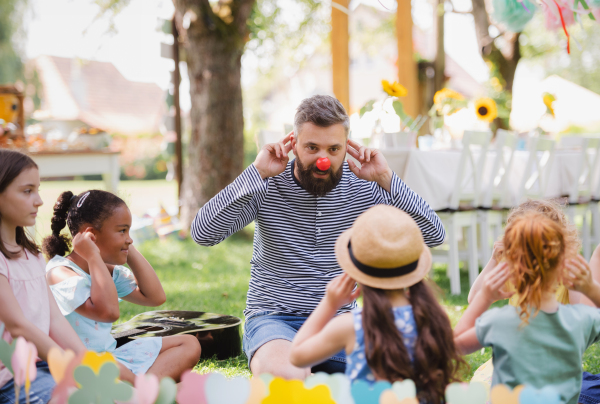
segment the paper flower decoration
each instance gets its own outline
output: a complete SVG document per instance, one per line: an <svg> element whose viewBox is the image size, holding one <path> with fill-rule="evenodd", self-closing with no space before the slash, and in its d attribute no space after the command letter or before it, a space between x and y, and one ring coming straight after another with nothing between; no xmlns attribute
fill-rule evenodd
<svg viewBox="0 0 600 404"><path fill-rule="evenodd" d="M5 325L2 323L0 323L0 362L12 373L14 373L12 368L11 361L12 356L14 351L16 347L16 340L13 340L10 344L5 341L2 337L4 333Z"/></svg>
<svg viewBox="0 0 600 404"><path fill-rule="evenodd" d="M495 386L491 390L490 396L491 404L519 404L519 396L524 386L517 386L511 391L506 385L500 384Z"/></svg>
<svg viewBox="0 0 600 404"><path fill-rule="evenodd" d="M76 356L74 352L70 350L63 351L62 349L56 347L52 347L48 352L47 361L49 366L50 372L54 379L57 384L61 382L64 378L65 372L69 364Z"/></svg>
<svg viewBox="0 0 600 404"><path fill-rule="evenodd" d="M75 356L68 364L63 372L63 376L60 382L58 382L52 393L52 398L53 402L60 403L67 403L70 393L78 387L74 379L74 372L81 362L86 352L84 351ZM50 370L52 375L54 376L51 364L49 363Z"/></svg>
<svg viewBox="0 0 600 404"><path fill-rule="evenodd" d="M547 386L539 390L536 389L530 386L525 386L522 390L519 396L520 404L559 404L562 402L559 393L551 386Z"/></svg>
<svg viewBox="0 0 600 404"><path fill-rule="evenodd" d="M487 394L485 386L483 384L475 382L470 384L464 383L451 383L446 389L446 393L445 395L447 404L485 404L487 399Z"/></svg>
<svg viewBox="0 0 600 404"><path fill-rule="evenodd" d="M113 404L115 400L122 401L127 401L133 396L133 388L128 384L118 381L119 373L119 369L115 363L108 361L101 366L97 374L91 367L84 365L78 366L75 370L74 375L75 381L81 385L80 389L71 394L68 401L69 404Z"/></svg>
<svg viewBox="0 0 600 404"><path fill-rule="evenodd" d="M487 97L483 97L475 100L475 111L478 119L489 123L493 121L497 116L497 107L495 101L492 99Z"/></svg>
<svg viewBox="0 0 600 404"><path fill-rule="evenodd" d="M323 372L319 372L310 376L305 380L304 384L306 388L311 389L318 385L326 385L329 389L334 400L338 404L355 404L351 394L350 381L344 374L338 373L329 375L329 374Z"/></svg>
<svg viewBox="0 0 600 404"><path fill-rule="evenodd" d="M20 388L19 387L24 385L26 394L28 397L31 381L36 379L37 373L36 363L37 355L37 349L33 343L28 342L22 337L17 337L16 346L12 356L11 363L13 371L14 382L16 386L19 386L15 389L16 393L16 402L19 402L18 396Z"/></svg>
<svg viewBox="0 0 600 404"><path fill-rule="evenodd" d="M243 404L247 401L250 391L250 384L248 379L243 377L238 377L230 379L218 373L212 373L209 377L205 385L205 393L207 404L219 404L223 403L234 404Z"/></svg>
<svg viewBox="0 0 600 404"><path fill-rule="evenodd" d="M185 371L181 377L181 382L177 394L176 399L179 404L207 404L205 393L205 384L210 375L208 374L201 375L190 371Z"/></svg>
<svg viewBox="0 0 600 404"><path fill-rule="evenodd" d="M170 377L166 377L160 380L159 391L158 396L153 404L174 404L177 392L177 387L173 379L169 378Z"/></svg>
<svg viewBox="0 0 600 404"><path fill-rule="evenodd" d="M301 380L293 380L287 381L281 378L275 377L270 385L270 394L263 400L262 404L336 404L332 398L329 388L324 385L317 386L311 389L307 389Z"/></svg>
<svg viewBox="0 0 600 404"><path fill-rule="evenodd" d="M351 393L355 402L362 404L379 404L379 400L381 395L383 391L391 388L391 384L389 382L381 381L377 382L372 385L365 381L359 380L353 383L351 387Z"/></svg>
<svg viewBox="0 0 600 404"><path fill-rule="evenodd" d="M407 89L396 81L390 84L390 82L386 80L382 80L382 86L384 91L389 95L395 97L403 97L407 96Z"/></svg>
<svg viewBox="0 0 600 404"><path fill-rule="evenodd" d="M448 88L444 88L436 92L434 96L434 106L431 111L430 110L430 115L434 112L434 108L439 114L446 115L451 115L466 106L463 95L455 91Z"/></svg>
<svg viewBox="0 0 600 404"><path fill-rule="evenodd" d="M493 16L494 20L506 26L509 31L517 33L522 31L527 23L533 18L536 8L535 4L527 0L494 0L492 2L494 11Z"/></svg>
<svg viewBox="0 0 600 404"><path fill-rule="evenodd" d="M101 367L106 363L112 363L116 365L116 361L113 355L108 352L104 352L100 354L92 351L87 351L83 357L81 365L88 366L96 373L98 373Z"/></svg>
<svg viewBox="0 0 600 404"><path fill-rule="evenodd" d="M158 396L159 392L159 381L157 376L152 374L140 374L136 375L134 384L136 391L138 404L153 404Z"/></svg>

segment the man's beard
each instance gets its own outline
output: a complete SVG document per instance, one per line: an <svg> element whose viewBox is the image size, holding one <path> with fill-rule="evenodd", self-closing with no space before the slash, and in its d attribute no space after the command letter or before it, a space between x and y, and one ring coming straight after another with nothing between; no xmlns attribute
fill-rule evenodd
<svg viewBox="0 0 600 404"><path fill-rule="evenodd" d="M331 166L326 172L330 174L328 178L314 178L313 173L323 174L321 173L325 173L317 169L316 162L306 167L302 163L299 158L294 159L298 169L299 176L298 180L304 189L311 194L317 197L322 197L335 188L341 179L343 174L343 163L335 173Z"/></svg>

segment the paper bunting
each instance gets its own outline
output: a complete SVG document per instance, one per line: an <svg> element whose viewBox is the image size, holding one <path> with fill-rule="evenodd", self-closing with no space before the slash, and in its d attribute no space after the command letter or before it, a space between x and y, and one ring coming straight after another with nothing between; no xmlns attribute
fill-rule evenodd
<svg viewBox="0 0 600 404"><path fill-rule="evenodd" d="M528 0L493 0L493 16L494 20L506 26L507 29L512 32L522 32L525 26L534 16L536 9L536 5Z"/></svg>
<svg viewBox="0 0 600 404"><path fill-rule="evenodd" d="M419 404L418 398L406 398L399 400L393 392L392 390L385 390L381 395L379 400L379 404Z"/></svg>
<svg viewBox="0 0 600 404"><path fill-rule="evenodd" d="M52 398L53 402L60 403L67 403L70 394L78 388L77 384L74 379L74 373L75 369L79 366L86 352L84 351L74 357L67 366L63 374L63 376L60 382L58 382L52 394ZM50 368L51 373L52 375L52 368Z"/></svg>
<svg viewBox="0 0 600 404"><path fill-rule="evenodd" d="M512 391L505 385L495 385L491 390L490 396L491 404L519 404L519 396L524 386L519 386L515 387Z"/></svg>
<svg viewBox="0 0 600 404"><path fill-rule="evenodd" d="M267 387L261 378L257 377L253 377L250 381L250 391L248 399L245 404L261 404L264 398L268 396L268 391Z"/></svg>
<svg viewBox="0 0 600 404"><path fill-rule="evenodd" d="M446 389L446 393L445 395L447 404L485 404L487 399L487 393L484 385L476 382L471 384L463 383L451 383Z"/></svg>
<svg viewBox="0 0 600 404"><path fill-rule="evenodd" d="M287 381L281 378L275 377L270 384L270 394L262 402L262 404L280 404L284 403L289 404L336 404L332 398L329 388L324 385L317 386L311 389L307 389L302 381L298 380L293 380Z"/></svg>
<svg viewBox="0 0 600 404"><path fill-rule="evenodd" d="M13 340L10 344L3 339L2 337L4 333L5 328L4 324L0 322L0 361L11 373L14 373L12 368L11 361L12 356L14 351L16 347L16 340Z"/></svg>
<svg viewBox="0 0 600 404"><path fill-rule="evenodd" d="M355 404L351 394L350 381L347 376L341 373L329 375L329 374L323 372L319 372L310 376L305 380L304 384L306 388L310 389L318 385L326 385L330 390L332 397L337 404Z"/></svg>
<svg viewBox="0 0 600 404"><path fill-rule="evenodd" d="M113 404L115 400L124 401L131 399L133 392L132 387L128 384L118 381L119 369L115 363L107 361L102 364L97 374L91 367L85 365L81 365L76 368L74 372L74 380L82 386L69 397L68 404Z"/></svg>
<svg viewBox="0 0 600 404"><path fill-rule="evenodd" d="M519 396L520 404L559 404L562 402L559 393L551 386L547 386L539 390L536 389L530 386L525 386L521 391Z"/></svg>
<svg viewBox="0 0 600 404"><path fill-rule="evenodd" d="M258 376L263 382L267 388L267 392L268 392L270 384L274 378L274 376L268 373L265 373Z"/></svg>
<svg viewBox="0 0 600 404"><path fill-rule="evenodd" d="M188 370L183 373L181 377L181 382L176 397L178 404L207 404L205 396L205 384L210 375L211 374L205 374L201 375Z"/></svg>
<svg viewBox="0 0 600 404"><path fill-rule="evenodd" d="M158 377L152 374L142 374L136 375L134 384L136 391L138 404L154 404L158 396L160 387Z"/></svg>
<svg viewBox="0 0 600 404"><path fill-rule="evenodd" d="M365 381L359 380L353 383L351 387L351 393L353 398L356 403L365 404L379 404L379 399L383 391L391 388L392 385L389 382L381 381L371 384Z"/></svg>
<svg viewBox="0 0 600 404"><path fill-rule="evenodd" d="M218 373L213 373L207 380L204 388L207 404L214 404L226 403L231 404L244 404L248 399L250 391L250 383L248 379L243 377L237 377L229 379Z"/></svg>

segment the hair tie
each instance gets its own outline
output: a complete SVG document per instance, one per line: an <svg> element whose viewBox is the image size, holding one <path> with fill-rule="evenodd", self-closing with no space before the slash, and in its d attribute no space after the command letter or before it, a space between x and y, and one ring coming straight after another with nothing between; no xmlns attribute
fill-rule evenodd
<svg viewBox="0 0 600 404"><path fill-rule="evenodd" d="M90 194L90 192L87 192L80 198L77 204L77 208L81 207L85 200Z"/></svg>

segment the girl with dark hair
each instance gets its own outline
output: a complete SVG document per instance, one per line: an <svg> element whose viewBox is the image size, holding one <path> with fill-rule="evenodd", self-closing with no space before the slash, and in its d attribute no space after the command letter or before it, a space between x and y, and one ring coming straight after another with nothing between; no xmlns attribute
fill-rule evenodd
<svg viewBox="0 0 600 404"><path fill-rule="evenodd" d="M558 300L556 292L561 283L581 293L596 304L600 304L600 285L593 281L589 267L582 257L569 258L569 230L543 213L531 212L516 217L507 226L504 237L504 260L487 274L480 289L455 328L455 342L465 355L491 345L493 351L493 370L492 385L505 384L511 388L521 385L529 385L537 389L552 386L560 396L560 402L566 404L589 403L579 397L582 383L582 356L587 348L600 339L600 312L595 308L580 304L575 305L561 304ZM493 302L510 297L514 293L517 297L515 307L511 305L486 311ZM507 291L506 284L511 284L515 291Z"/></svg>
<svg viewBox="0 0 600 404"><path fill-rule="evenodd" d="M111 193L99 190L91 190L75 196L69 191L61 193L55 205L51 228L53 233L43 240L44 253L50 260L46 267L48 282L60 309L88 349L98 352L111 352L120 364L122 379L133 383L136 374L149 373L155 374L159 379L166 376L178 380L183 371L194 366L200 357L200 344L194 336L188 335L138 339L116 348L116 340L110 335L112 323L119 318L119 303L120 299L144 306L160 306L166 299L164 291L154 269L134 246L129 234L132 219L130 211L123 200ZM73 239L60 233L67 224Z"/></svg>
<svg viewBox="0 0 600 404"><path fill-rule="evenodd" d="M38 209L43 203L39 194L40 181L38 167L30 157L15 151L0 149L0 329L4 329L4 334L0 337L9 342L14 338L22 337L35 345L40 359L36 363L37 377L31 384L29 392L29 402L33 404L43 404L49 402L55 384L45 361L51 348L70 349L78 353L84 350L83 345L70 325L62 315L47 285L44 270L45 262L34 240L26 234L24 227L34 226ZM12 375L4 365L0 362L0 404L16 403L16 394ZM26 396L23 385L19 394L19 403L26 403Z"/></svg>
<svg viewBox="0 0 600 404"><path fill-rule="evenodd" d="M412 378L417 388L418 399L422 403L442 403L447 384L458 380L458 373L464 362L455 348L450 320L424 280L431 267L431 255L423 240L419 227L409 215L394 207L377 205L359 216L352 227L340 235L335 246L336 257L345 273L339 276L327 285L324 298L298 332L292 344L291 361L297 367L307 367L319 363L344 348L348 356L346 374L352 381L360 379L372 382L383 380L391 382ZM333 318L339 308L355 299L361 289L363 296L363 307ZM355 288L356 282L360 283L360 288Z"/></svg>

